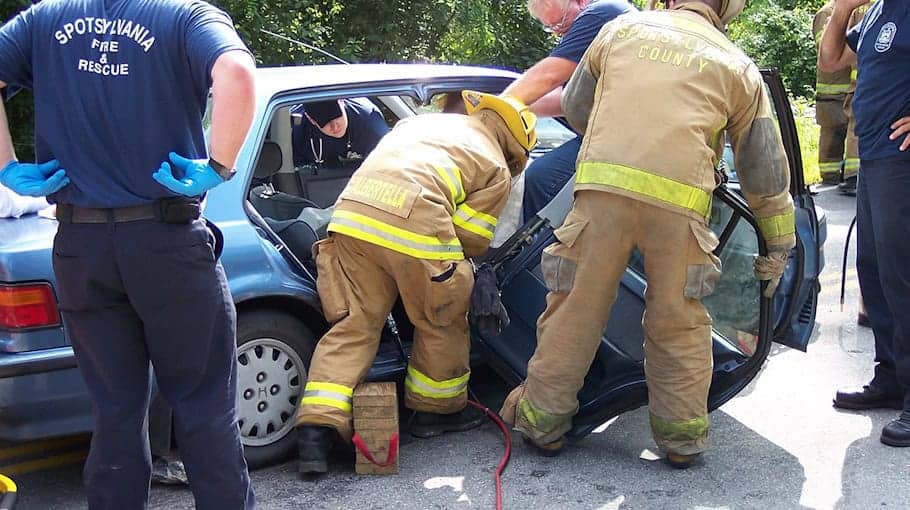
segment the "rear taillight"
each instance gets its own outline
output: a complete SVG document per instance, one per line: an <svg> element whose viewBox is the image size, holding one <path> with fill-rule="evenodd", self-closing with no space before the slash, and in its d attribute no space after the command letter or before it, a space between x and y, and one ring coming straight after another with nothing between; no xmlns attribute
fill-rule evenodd
<svg viewBox="0 0 910 510"><path fill-rule="evenodd" d="M59 326L60 318L51 284L26 284L16 285L0 284L0 329L15 330Z"/></svg>

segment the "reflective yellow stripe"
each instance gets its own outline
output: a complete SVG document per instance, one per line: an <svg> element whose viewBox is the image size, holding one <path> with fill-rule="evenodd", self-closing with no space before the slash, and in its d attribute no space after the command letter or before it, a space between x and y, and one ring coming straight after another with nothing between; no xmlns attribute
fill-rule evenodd
<svg viewBox="0 0 910 510"><path fill-rule="evenodd" d="M576 176L576 184L594 184L608 186L646 196L664 202L694 211L701 216L707 218L711 209L711 195L702 189L651 173L647 171L622 165L596 162L583 162L579 164Z"/></svg>
<svg viewBox="0 0 910 510"><path fill-rule="evenodd" d="M445 399L459 396L467 391L467 385L470 375L470 371L459 377L442 381L436 381L409 365L405 382L406 387L414 393L428 398Z"/></svg>
<svg viewBox="0 0 910 510"><path fill-rule="evenodd" d="M845 171L855 171L859 170L860 166L860 160L857 158L847 158L844 163Z"/></svg>
<svg viewBox="0 0 910 510"><path fill-rule="evenodd" d="M317 396L304 396L301 401L301 405L321 405L336 408L345 412L350 413L352 410L352 404L334 398Z"/></svg>
<svg viewBox="0 0 910 510"><path fill-rule="evenodd" d="M301 400L301 405L322 405L336 408L349 413L352 409L352 401L353 389L342 385L324 382L308 382L305 387L304 394Z"/></svg>
<svg viewBox="0 0 910 510"><path fill-rule="evenodd" d="M353 212L341 210L335 210L327 230L340 233L408 255L418 258L434 260L460 260L464 258L461 245L457 238L447 242L442 241L435 237L418 234L393 226L372 218Z"/></svg>
<svg viewBox="0 0 910 510"><path fill-rule="evenodd" d="M851 70L851 79L852 81L856 81L858 74L856 67Z"/></svg>
<svg viewBox="0 0 910 510"><path fill-rule="evenodd" d="M707 435L709 424L709 418L707 415L687 420L677 420L673 421L662 418L650 412L650 422L653 433L659 438L668 441L694 441Z"/></svg>
<svg viewBox="0 0 910 510"><path fill-rule="evenodd" d="M825 95L842 94L848 92L850 88L850 84L835 84L817 83L816 89L816 93L819 94Z"/></svg>
<svg viewBox="0 0 910 510"><path fill-rule="evenodd" d="M820 162L819 167L820 173L825 174L830 174L839 173L841 168L841 162Z"/></svg>
<svg viewBox="0 0 910 510"><path fill-rule="evenodd" d="M334 383L310 381L305 386L305 391L316 390L323 390L341 394L347 397L353 397L353 388Z"/></svg>
<svg viewBox="0 0 910 510"><path fill-rule="evenodd" d="M795 232L795 217L794 212L790 212L765 218L757 218L757 222L760 230L764 236L766 240L786 236Z"/></svg>
<svg viewBox="0 0 910 510"><path fill-rule="evenodd" d="M453 202L453 207L458 204L462 203L465 199L465 194L461 178L460 171L455 167L434 166L434 168L446 184L450 191Z"/></svg>
<svg viewBox="0 0 910 510"><path fill-rule="evenodd" d="M453 218L453 223L457 226L492 241L497 223L497 219L491 216L473 209L465 203L461 203L458 207Z"/></svg>

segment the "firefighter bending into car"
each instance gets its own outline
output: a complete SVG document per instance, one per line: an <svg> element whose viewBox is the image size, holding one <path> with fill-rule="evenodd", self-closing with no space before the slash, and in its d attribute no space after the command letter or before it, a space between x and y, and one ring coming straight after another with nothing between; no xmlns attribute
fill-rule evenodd
<svg viewBox="0 0 910 510"><path fill-rule="evenodd" d="M399 294L416 332L405 379L405 405L416 412L410 433L418 437L430 437L445 432L466 430L481 424L482 414L466 406L470 343L467 313L474 280L472 264L464 258L484 254L492 239L498 216L507 200L512 178L522 171L536 139L534 115L522 104L510 98L469 91L463 92L467 115L442 113L416 116L399 122L362 164L339 197L328 229L330 236L314 245L318 274L317 285L325 317L332 325L315 350L297 417L300 475L326 473L328 453L336 436L348 442L352 436L352 397L355 386L363 381L376 354L382 328Z"/></svg>
<svg viewBox="0 0 910 510"><path fill-rule="evenodd" d="M556 455L578 409L577 395L601 341L627 260L635 247L643 254L647 283L643 321L645 364L652 435L672 466L685 468L707 447L707 398L712 375L711 319L700 299L712 292L720 273L720 261L713 253L719 240L708 227L716 165L724 147L724 131L729 132L744 196L754 212L770 253L756 258L755 271L758 280L768 280L764 296L773 295L794 243L794 210L789 191L789 167L757 66L722 35L725 24L742 10L745 0L670 0L668 10L626 14L606 25L587 51L563 93L562 107L573 127L584 136L577 164L574 204L563 225L555 231L556 242L545 248L540 265L548 288L547 308L538 321L538 346L528 366L527 379L506 398L501 414L543 455Z"/></svg>

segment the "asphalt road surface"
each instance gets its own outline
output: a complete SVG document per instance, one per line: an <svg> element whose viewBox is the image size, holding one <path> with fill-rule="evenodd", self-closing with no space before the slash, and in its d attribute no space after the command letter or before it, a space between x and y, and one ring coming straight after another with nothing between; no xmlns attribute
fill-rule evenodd
<svg viewBox="0 0 910 510"><path fill-rule="evenodd" d="M823 187L815 199L828 213L827 265L824 271L815 332L807 354L780 347L774 349L763 372L751 386L712 415L711 450L688 471L675 471L662 463L642 459L642 453L653 447L645 408L625 414L554 459L540 458L513 438L513 456L503 479L505 508L576 509L830 509L910 508L910 449L890 448L879 443L880 428L897 415L897 411L843 412L831 407L831 399L839 385L863 385L871 376L873 345L871 330L856 327L858 288L852 257L848 265L846 311L839 311L840 260L855 201ZM362 477L340 467L316 482L298 480L293 462L257 471L252 474L260 509L448 509L493 508L495 495L492 474L504 447L498 429L489 423L480 430L402 445L399 475ZM10 473L19 485L20 509L86 509L79 475L87 444L84 436L0 449L0 472ZM192 508L192 497L187 487L153 487L150 507L174 509Z"/></svg>

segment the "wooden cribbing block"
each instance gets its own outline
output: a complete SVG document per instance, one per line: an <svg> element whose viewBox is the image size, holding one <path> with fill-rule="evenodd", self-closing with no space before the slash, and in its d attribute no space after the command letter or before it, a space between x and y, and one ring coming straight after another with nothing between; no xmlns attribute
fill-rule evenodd
<svg viewBox="0 0 910 510"><path fill-rule="evenodd" d="M385 462L389 454L390 440L394 434L398 434L398 408L396 388L395 384L390 382L381 383L364 383L357 386L353 394L353 419L354 431L362 438L363 442L376 461L381 463ZM398 458L397 454L388 466L381 467L370 462L358 448L356 454L355 472L359 474L398 474Z"/></svg>

